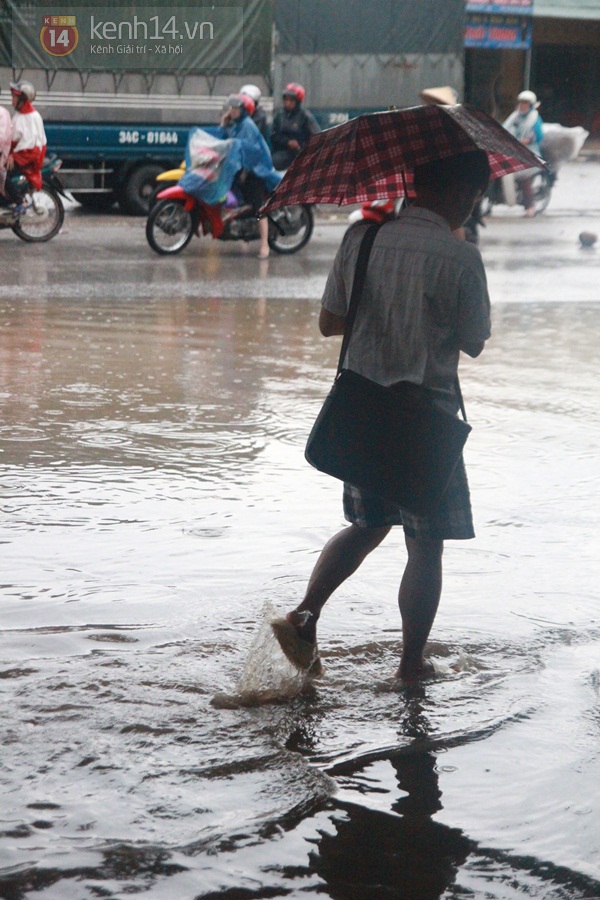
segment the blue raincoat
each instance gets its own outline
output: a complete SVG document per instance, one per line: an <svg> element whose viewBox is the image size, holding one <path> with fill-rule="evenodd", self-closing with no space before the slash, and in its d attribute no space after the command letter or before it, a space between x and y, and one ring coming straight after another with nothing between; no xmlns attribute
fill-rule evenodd
<svg viewBox="0 0 600 900"><path fill-rule="evenodd" d="M252 120L245 116L226 127L212 127L210 131L197 128L190 129L186 151L186 172L179 183L186 192L210 205L214 205L223 202L234 181L235 176L240 169L250 171L264 181L267 190L272 191L283 177L274 169L267 144Z"/></svg>
<svg viewBox="0 0 600 900"><path fill-rule="evenodd" d="M263 180L268 191L272 191L281 182L282 174L274 169L269 148L264 138L253 121L247 114L225 128L221 126L216 130L217 136L241 140L243 145L243 168L254 173L259 178Z"/></svg>

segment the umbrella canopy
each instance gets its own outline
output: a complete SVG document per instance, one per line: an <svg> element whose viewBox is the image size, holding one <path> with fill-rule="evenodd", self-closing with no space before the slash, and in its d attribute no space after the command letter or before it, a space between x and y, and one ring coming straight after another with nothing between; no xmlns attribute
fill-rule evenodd
<svg viewBox="0 0 600 900"><path fill-rule="evenodd" d="M412 182L412 172L415 166L464 152L482 150L487 152L493 179L509 173L534 167L545 167L545 163L531 152L496 121L478 108L465 105L444 106L426 105L411 108L364 115L313 136L292 163L277 188L261 209L262 213L287 205L298 203L320 203L347 204L405 196L405 184Z"/></svg>

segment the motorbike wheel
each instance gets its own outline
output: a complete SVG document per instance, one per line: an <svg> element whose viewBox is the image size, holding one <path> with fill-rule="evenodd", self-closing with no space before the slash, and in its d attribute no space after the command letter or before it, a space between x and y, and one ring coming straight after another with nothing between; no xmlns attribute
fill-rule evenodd
<svg viewBox="0 0 600 900"><path fill-rule="evenodd" d="M271 249L280 254L291 254L297 252L307 244L311 237L314 225L313 215L311 207L307 205L293 205L276 210L270 215L268 243Z"/></svg>
<svg viewBox="0 0 600 900"><path fill-rule="evenodd" d="M491 215L494 204L504 204L504 197L502 183L502 179L497 179L490 182L486 191L479 202L479 210L478 214L480 218Z"/></svg>
<svg viewBox="0 0 600 900"><path fill-rule="evenodd" d="M535 211L536 215L545 211L549 204L551 197L551 191L554 180L553 176L543 169L533 177L533 185L535 201Z"/></svg>
<svg viewBox="0 0 600 900"><path fill-rule="evenodd" d="M544 212L550 202L551 196L551 190L554 179L548 172L542 170L535 173L532 177L532 187L534 199L534 214L538 215ZM517 181L517 191L516 198L517 202L520 206L525 207L525 202L522 189Z"/></svg>
<svg viewBox="0 0 600 900"><path fill-rule="evenodd" d="M65 212L60 197L53 188L43 183L41 190L32 192L26 195L25 202L28 206L12 227L14 232L21 240L28 242L46 242L53 238L60 230L64 221Z"/></svg>
<svg viewBox="0 0 600 900"><path fill-rule="evenodd" d="M193 236L195 228L194 220L191 212L185 209L183 201L179 200L164 199L152 207L146 223L146 237L151 248L157 253L161 255L177 254L185 248Z"/></svg>

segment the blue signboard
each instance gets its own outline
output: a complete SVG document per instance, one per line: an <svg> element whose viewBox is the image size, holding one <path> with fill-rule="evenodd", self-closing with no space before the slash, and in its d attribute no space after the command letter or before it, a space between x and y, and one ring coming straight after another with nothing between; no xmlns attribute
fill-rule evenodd
<svg viewBox="0 0 600 900"><path fill-rule="evenodd" d="M488 2L488 0L467 0L466 7L467 13L478 13L508 15L529 16L533 16L533 0L497 0L497 2Z"/></svg>
<svg viewBox="0 0 600 900"><path fill-rule="evenodd" d="M505 49L529 49L532 44L532 21L529 17L513 15L488 15L468 14L465 30L465 47L470 48Z"/></svg>

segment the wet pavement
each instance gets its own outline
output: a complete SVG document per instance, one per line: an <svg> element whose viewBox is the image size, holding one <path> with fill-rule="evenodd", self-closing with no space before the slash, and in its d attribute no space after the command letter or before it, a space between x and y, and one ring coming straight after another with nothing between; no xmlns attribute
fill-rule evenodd
<svg viewBox="0 0 600 900"><path fill-rule="evenodd" d="M600 231L599 165L585 161L565 168L545 216L529 221L507 208L492 217L480 239L493 303L494 334L481 358L461 362L461 378L473 431L466 450L478 538L447 544L444 593L430 648L440 673L436 680L410 690L393 681L401 635L395 595L406 553L396 532L334 596L319 625L325 677L306 686L278 654L264 621L297 601L322 543L342 524L339 485L309 468L302 457L306 434L332 379L339 344L316 333L320 294L345 223L321 215L311 244L297 256L260 261L240 245L194 241L177 259L159 258L146 246L143 220L70 212L63 233L48 245L31 247L1 232L0 443L2 582L0 589L0 896L5 900L148 896L154 899L324 897L358 900L451 898L573 900L600 897L600 752L600 575L597 532L599 417L600 250L581 250L579 231Z"/></svg>
<svg viewBox="0 0 600 900"><path fill-rule="evenodd" d="M311 243L297 255L279 256L273 253L268 261L256 260L257 245L195 238L180 255L172 258L157 257L150 249L144 236L145 220L117 215L90 215L78 207L68 213L62 233L50 244L33 246L22 243L9 231L0 231L0 247L5 254L10 250L10 265L4 267L0 297L4 300L54 296L84 300L105 295L108 281L114 300L162 299L166 287L174 298L225 297L319 299L334 255L348 222L346 209L321 206ZM600 162L582 159L561 169L548 210L534 219L524 219L520 208L496 207L481 233L480 245L488 274L493 302L552 300L569 302L600 299L598 272L599 242L594 248L582 249L577 236L584 230L600 234Z"/></svg>

